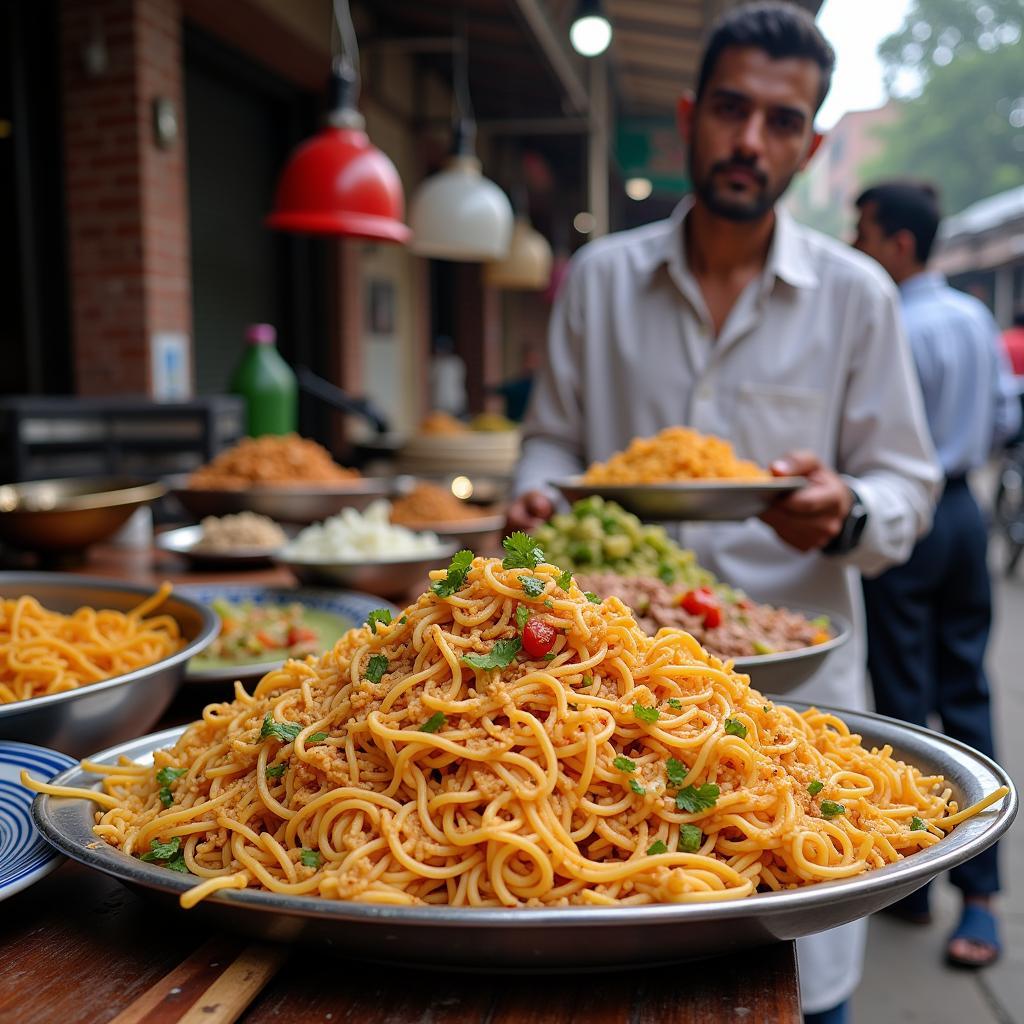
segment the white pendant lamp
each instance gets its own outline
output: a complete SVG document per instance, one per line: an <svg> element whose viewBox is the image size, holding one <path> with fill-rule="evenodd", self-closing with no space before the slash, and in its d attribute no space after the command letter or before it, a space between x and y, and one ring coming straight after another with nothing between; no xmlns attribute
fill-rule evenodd
<svg viewBox="0 0 1024 1024"><path fill-rule="evenodd" d="M506 290L544 290L550 282L553 256L551 247L546 238L532 226L528 213L528 200L525 186L520 186L513 190L513 205L515 217L509 251L502 259L487 264L484 270L484 282L491 287Z"/></svg>
<svg viewBox="0 0 1024 1024"><path fill-rule="evenodd" d="M444 169L426 180L418 189L411 202L409 221L412 232L411 250L420 255L447 260L473 262L498 260L508 252L512 234L513 216L511 205L504 192L482 174L480 161L475 154L476 127L469 98L465 37L456 45L454 86L458 115L454 133L452 153Z"/></svg>

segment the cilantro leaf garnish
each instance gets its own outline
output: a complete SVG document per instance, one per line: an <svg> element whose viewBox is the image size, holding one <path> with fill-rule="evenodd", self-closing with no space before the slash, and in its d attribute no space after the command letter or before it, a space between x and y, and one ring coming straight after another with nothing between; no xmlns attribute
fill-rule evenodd
<svg viewBox="0 0 1024 1024"><path fill-rule="evenodd" d="M633 703L633 714L636 719L648 723L652 723L657 721L660 716L659 710L655 707L647 707L637 702Z"/></svg>
<svg viewBox="0 0 1024 1024"><path fill-rule="evenodd" d="M155 839L150 842L150 851L141 855L140 859L147 862L164 861L170 860L178 855L181 845L181 838L176 836L166 843L161 843L159 840Z"/></svg>
<svg viewBox="0 0 1024 1024"><path fill-rule="evenodd" d="M622 755L614 757L613 765L617 770L630 773L636 770L636 763L632 760Z"/></svg>
<svg viewBox="0 0 1024 1024"><path fill-rule="evenodd" d="M643 785L640 784L636 779L630 778L629 781L629 788L635 793L642 796L646 791Z"/></svg>
<svg viewBox="0 0 1024 1024"><path fill-rule="evenodd" d="M366 624L374 635L376 635L377 629L377 624L388 625L392 622L392 615L389 609L373 609L368 615Z"/></svg>
<svg viewBox="0 0 1024 1024"><path fill-rule="evenodd" d="M521 646L521 640L518 636L512 638L497 640L487 654L467 654L462 656L462 662L476 668L484 670L507 667L513 661Z"/></svg>
<svg viewBox="0 0 1024 1024"><path fill-rule="evenodd" d="M584 596L586 597L589 602L596 604L601 604L602 600L597 594L587 591L589 592L584 592Z"/></svg>
<svg viewBox="0 0 1024 1024"><path fill-rule="evenodd" d="M369 658L365 674L372 683L377 684L380 682L383 675L389 669L389 662L386 656L378 653L373 655Z"/></svg>
<svg viewBox="0 0 1024 1024"><path fill-rule="evenodd" d="M534 598L538 597L543 593L545 586L545 581L536 577L520 576L519 580L523 590L527 596Z"/></svg>
<svg viewBox="0 0 1024 1024"><path fill-rule="evenodd" d="M172 782L176 780L186 773L188 769L182 768L163 767L156 774L157 781L163 786L167 786Z"/></svg>
<svg viewBox="0 0 1024 1024"><path fill-rule="evenodd" d="M814 780L808 785L807 789L811 796L816 796L824 788L824 784L818 780Z"/></svg>
<svg viewBox="0 0 1024 1024"><path fill-rule="evenodd" d="M322 862L322 855L318 850L314 850L303 848L300 853L300 860L303 865L314 869L319 868Z"/></svg>
<svg viewBox="0 0 1024 1024"><path fill-rule="evenodd" d="M179 855L165 864L168 869L173 870L180 873L189 874L191 873L185 863L183 854L179 854Z"/></svg>
<svg viewBox="0 0 1024 1024"><path fill-rule="evenodd" d="M435 712L430 718L419 727L419 731L432 734L437 733L442 726L446 723L446 717L444 713L440 712Z"/></svg>
<svg viewBox="0 0 1024 1024"><path fill-rule="evenodd" d="M324 732L316 732L307 737L305 741L306 744L316 744L324 742L328 738L328 734Z"/></svg>
<svg viewBox="0 0 1024 1024"><path fill-rule="evenodd" d="M303 727L297 723L283 722L278 722L273 719L272 715L269 711L265 716L260 733L260 738L267 738L274 737L285 743L293 741Z"/></svg>
<svg viewBox="0 0 1024 1024"><path fill-rule="evenodd" d="M676 575L675 571L668 564L662 563L658 569L658 576L665 584L671 584L675 581Z"/></svg>
<svg viewBox="0 0 1024 1024"><path fill-rule="evenodd" d="M669 784L675 787L682 787L688 771L687 765L671 756L666 763L666 774Z"/></svg>
<svg viewBox="0 0 1024 1024"><path fill-rule="evenodd" d="M582 682L580 685L587 687L593 685L594 680L592 675L588 674L583 676Z"/></svg>
<svg viewBox="0 0 1024 1024"><path fill-rule="evenodd" d="M287 765L283 763L271 765L266 766L265 772L267 779L278 779L283 775L287 767Z"/></svg>
<svg viewBox="0 0 1024 1024"><path fill-rule="evenodd" d="M162 786L159 791L159 797L163 806L168 809L173 803L173 795L170 790L169 786Z"/></svg>
<svg viewBox="0 0 1024 1024"><path fill-rule="evenodd" d="M739 721L728 717L725 721L725 733L729 735L733 735L743 739L747 738L748 732L747 727Z"/></svg>
<svg viewBox="0 0 1024 1024"><path fill-rule="evenodd" d="M557 656L557 652L550 652L542 656L544 658L542 660L546 661L550 661L554 660Z"/></svg>
<svg viewBox="0 0 1024 1024"><path fill-rule="evenodd" d="M682 710L682 705L681 701L677 698L672 697L667 700L667 705L674 710Z"/></svg>
<svg viewBox="0 0 1024 1024"><path fill-rule="evenodd" d="M526 605L520 604L516 610L516 623L517 627L520 631L524 628L530 613Z"/></svg>
<svg viewBox="0 0 1024 1024"><path fill-rule="evenodd" d="M771 711L770 707L766 705L762 707L763 712L768 713Z"/></svg>
<svg viewBox="0 0 1024 1024"><path fill-rule="evenodd" d="M404 615L398 620L399 624L405 625L408 621L408 615Z"/></svg>
<svg viewBox="0 0 1024 1024"><path fill-rule="evenodd" d="M912 831L927 830L927 825L919 816L913 816L910 825L910 830Z"/></svg>
<svg viewBox="0 0 1024 1024"><path fill-rule="evenodd" d="M556 586L564 592L568 592L572 583L573 578L571 570L564 570L558 577L556 580Z"/></svg>
<svg viewBox="0 0 1024 1024"><path fill-rule="evenodd" d="M524 532L517 531L503 539L502 545L507 554L502 563L503 568L507 569L522 568L533 569L544 560L543 550L539 547L534 539Z"/></svg>
<svg viewBox="0 0 1024 1024"><path fill-rule="evenodd" d="M668 852L668 846L660 839L654 842L647 850L647 855L656 855L663 854Z"/></svg>
<svg viewBox="0 0 1024 1024"><path fill-rule="evenodd" d="M846 810L842 804L831 801L823 800L820 805L820 809L823 816L827 818L831 818L840 815L845 814Z"/></svg>
<svg viewBox="0 0 1024 1024"><path fill-rule="evenodd" d="M676 804L678 809L694 813L714 807L720 794L720 789L717 784L707 783L699 787L687 786L676 794Z"/></svg>
<svg viewBox="0 0 1024 1024"><path fill-rule="evenodd" d="M443 597L451 596L463 586L474 557L474 553L466 548L457 552L451 559L446 576L443 580L437 580L432 583L431 590L434 594Z"/></svg>
<svg viewBox="0 0 1024 1024"><path fill-rule="evenodd" d="M680 827L677 849L686 852L695 852L699 849L703 842L703 834L699 827L691 824L682 824Z"/></svg>

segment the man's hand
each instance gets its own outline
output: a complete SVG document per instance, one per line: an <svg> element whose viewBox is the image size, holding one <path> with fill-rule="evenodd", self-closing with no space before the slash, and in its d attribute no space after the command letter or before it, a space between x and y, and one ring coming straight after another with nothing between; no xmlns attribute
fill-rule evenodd
<svg viewBox="0 0 1024 1024"><path fill-rule="evenodd" d="M520 496L510 507L507 514L506 528L509 533L518 530L528 532L550 517L554 511L554 505L550 498L541 491L529 491Z"/></svg>
<svg viewBox="0 0 1024 1024"><path fill-rule="evenodd" d="M852 504L853 496L848 486L834 471L823 465L813 453L800 451L790 453L772 464L771 471L776 476L805 476L809 482L807 486L774 502L759 518L772 527L783 541L801 551L809 551L822 548L839 533Z"/></svg>

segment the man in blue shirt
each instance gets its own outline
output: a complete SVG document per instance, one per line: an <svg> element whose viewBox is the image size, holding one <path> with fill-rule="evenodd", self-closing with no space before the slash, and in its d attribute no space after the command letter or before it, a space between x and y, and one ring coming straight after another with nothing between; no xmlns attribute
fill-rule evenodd
<svg viewBox="0 0 1024 1024"><path fill-rule="evenodd" d="M868 661L878 712L924 726L930 713L938 713L946 733L991 756L993 745L989 690L983 664L991 617L991 591L986 559L986 526L967 484L967 473L983 465L992 450L1013 436L1020 424L1020 408L996 323L982 302L950 287L943 276L926 268L941 217L935 188L923 183L891 182L870 187L856 200L859 216L855 246L877 260L899 286L904 322L921 384L928 424L946 479L930 533L919 542L908 562L864 583L868 630ZM951 872L951 881L963 894L963 915L947 946L947 960L963 967L982 967L997 960L1001 947L990 899L999 889L996 849L992 848ZM901 917L916 924L929 921L927 888L896 905Z"/></svg>

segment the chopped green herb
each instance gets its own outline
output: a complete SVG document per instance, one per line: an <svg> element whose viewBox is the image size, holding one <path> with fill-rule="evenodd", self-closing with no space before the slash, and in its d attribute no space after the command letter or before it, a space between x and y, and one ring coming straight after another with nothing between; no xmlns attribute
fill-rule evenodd
<svg viewBox="0 0 1024 1024"><path fill-rule="evenodd" d="M666 763L666 774L669 784L675 787L682 787L688 771L687 765L671 756Z"/></svg>
<svg viewBox="0 0 1024 1024"><path fill-rule="evenodd" d="M583 676L582 685L586 687L593 685L594 680L592 675L587 674Z"/></svg>
<svg viewBox="0 0 1024 1024"><path fill-rule="evenodd" d="M703 842L703 834L699 827L691 824L682 824L680 827L677 849L686 852L697 852Z"/></svg>
<svg viewBox="0 0 1024 1024"><path fill-rule="evenodd" d="M762 707L763 712L768 713L771 711L770 707L766 705Z"/></svg>
<svg viewBox="0 0 1024 1024"><path fill-rule="evenodd" d="M164 767L159 770L156 775L157 781L162 785L166 786L179 778L187 772L187 769L183 768Z"/></svg>
<svg viewBox="0 0 1024 1024"><path fill-rule="evenodd" d="M543 656L542 660L547 661L554 660L557 656L556 652L549 652Z"/></svg>
<svg viewBox="0 0 1024 1024"><path fill-rule="evenodd" d="M438 732L441 727L446 723L446 716L441 712L435 712L427 721L420 726L419 731L432 734Z"/></svg>
<svg viewBox="0 0 1024 1024"><path fill-rule="evenodd" d="M431 591L435 594L442 597L450 596L459 590L463 586L474 557L473 552L467 549L459 550L452 558L444 579L435 581L431 584Z"/></svg>
<svg viewBox="0 0 1024 1024"><path fill-rule="evenodd" d="M743 739L747 738L748 730L746 726L736 719L729 718L725 720L725 733L729 735L733 735Z"/></svg>
<svg viewBox="0 0 1024 1024"><path fill-rule="evenodd" d="M535 598L540 596L544 591L545 585L545 581L536 577L520 576L519 580L522 588L528 597Z"/></svg>
<svg viewBox="0 0 1024 1024"><path fill-rule="evenodd" d="M520 604L516 610L516 622L517 628L521 631L524 627L529 617L530 612L526 605Z"/></svg>
<svg viewBox="0 0 1024 1024"><path fill-rule="evenodd" d="M667 584L670 584L674 582L676 578L676 572L666 563L660 563L657 574L661 581Z"/></svg>
<svg viewBox="0 0 1024 1024"><path fill-rule="evenodd" d="M587 591L589 592L584 592L584 596L592 603L597 604L601 604L602 600L597 594Z"/></svg>
<svg viewBox="0 0 1024 1024"><path fill-rule="evenodd" d="M515 637L496 641L489 652L483 655L477 654L468 654L463 656L461 660L465 663L473 667L484 670L507 667L513 661L521 646L521 638Z"/></svg>
<svg viewBox="0 0 1024 1024"><path fill-rule="evenodd" d="M303 865L314 869L319 868L322 862L322 855L318 850L314 850L303 848L300 853L300 860Z"/></svg>
<svg viewBox="0 0 1024 1024"><path fill-rule="evenodd" d="M807 789L811 796L816 796L824 788L824 784L818 780L814 780L808 785Z"/></svg>
<svg viewBox="0 0 1024 1024"><path fill-rule="evenodd" d="M775 653L774 649L768 644L759 640L754 640L752 645L754 649L755 654L760 655L765 655Z"/></svg>
<svg viewBox="0 0 1024 1024"><path fill-rule="evenodd" d="M181 838L176 836L166 843L162 843L155 839L150 842L150 851L141 855L140 859L147 862L164 861L171 860L179 853L181 845Z"/></svg>
<svg viewBox="0 0 1024 1024"><path fill-rule="evenodd" d="M921 818L913 815L910 826L910 830L913 831L926 830L927 826Z"/></svg>
<svg viewBox="0 0 1024 1024"><path fill-rule="evenodd" d="M676 793L676 804L678 809L687 811L691 813L696 813L714 807L720 794L720 787L715 784L708 783L698 787L688 786Z"/></svg>
<svg viewBox="0 0 1024 1024"><path fill-rule="evenodd" d="M682 705L681 701L677 698L672 697L667 700L667 705L674 710L682 710Z"/></svg>
<svg viewBox="0 0 1024 1024"><path fill-rule="evenodd" d="M642 796L646 791L643 785L640 784L636 779L630 778L629 781L629 788L635 793Z"/></svg>
<svg viewBox="0 0 1024 1024"><path fill-rule="evenodd" d="M179 854L179 855L165 864L168 869L181 873L190 874L188 867L186 866L183 854Z"/></svg>
<svg viewBox="0 0 1024 1024"><path fill-rule="evenodd" d="M376 636L377 628L377 624L388 625L392 622L392 615L389 609L374 609L368 614L366 625L370 628L372 633Z"/></svg>
<svg viewBox="0 0 1024 1024"><path fill-rule="evenodd" d="M630 773L636 770L636 763L632 760L622 755L614 757L613 765L617 770Z"/></svg>
<svg viewBox="0 0 1024 1024"><path fill-rule="evenodd" d="M811 625L820 630L826 630L830 628L830 620L828 616L823 615L811 620Z"/></svg>
<svg viewBox="0 0 1024 1024"><path fill-rule="evenodd" d="M556 586L564 592L568 592L572 583L573 578L571 570L564 570L558 577L556 581Z"/></svg>
<svg viewBox="0 0 1024 1024"><path fill-rule="evenodd" d="M366 670L366 676L372 683L376 684L380 683L382 676L389 668L389 662L386 656L378 653L371 656L369 659Z"/></svg>
<svg viewBox="0 0 1024 1024"><path fill-rule="evenodd" d="M533 569L544 560L544 553L531 536L518 530L504 539L502 545L507 554L502 563L504 569L522 568Z"/></svg>
<svg viewBox="0 0 1024 1024"><path fill-rule="evenodd" d="M408 621L408 615L404 615L398 620L399 624L405 625Z"/></svg>
<svg viewBox="0 0 1024 1024"><path fill-rule="evenodd" d="M324 732L316 732L307 737L305 741L306 744L316 744L324 742L328 738L328 734Z"/></svg>
<svg viewBox="0 0 1024 1024"><path fill-rule="evenodd" d="M845 814L846 809L842 804L827 800L823 800L820 805L820 809L823 816L827 818L831 818L840 815Z"/></svg>
<svg viewBox="0 0 1024 1024"><path fill-rule="evenodd" d="M547 608L552 609L554 606L552 600L547 599L543 602L543 606Z"/></svg>
<svg viewBox="0 0 1024 1024"><path fill-rule="evenodd" d="M656 855L663 854L668 852L668 846L660 839L654 842L647 850L647 855Z"/></svg>
<svg viewBox="0 0 1024 1024"><path fill-rule="evenodd" d="M274 737L285 743L293 741L301 730L302 726L296 723L282 723L274 720L269 711L265 716L260 733L260 738L267 738Z"/></svg>
<svg viewBox="0 0 1024 1024"><path fill-rule="evenodd" d="M159 791L159 797L163 806L168 809L173 803L173 796L169 787L167 786L162 786Z"/></svg>
<svg viewBox="0 0 1024 1024"><path fill-rule="evenodd" d="M647 707L637 702L633 703L633 714L636 719L648 723L652 723L657 721L660 717L660 713L658 709L654 707Z"/></svg>
<svg viewBox="0 0 1024 1024"><path fill-rule="evenodd" d="M287 765L283 763L278 763L280 764L268 765L265 770L266 777L269 779L279 779L284 773L286 771Z"/></svg>

